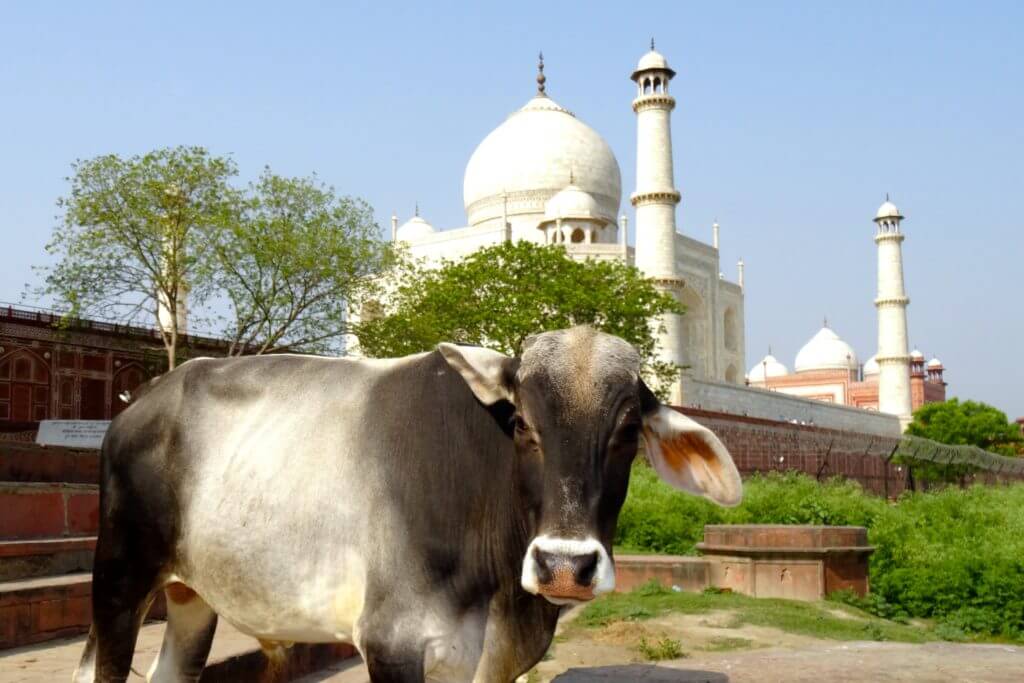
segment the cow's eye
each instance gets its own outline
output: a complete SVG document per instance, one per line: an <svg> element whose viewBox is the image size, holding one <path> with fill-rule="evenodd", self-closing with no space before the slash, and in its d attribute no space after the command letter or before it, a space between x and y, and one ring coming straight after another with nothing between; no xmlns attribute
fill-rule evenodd
<svg viewBox="0 0 1024 683"><path fill-rule="evenodd" d="M515 414L513 417L514 426L516 431L522 433L528 431L528 426L526 422L521 415Z"/></svg>

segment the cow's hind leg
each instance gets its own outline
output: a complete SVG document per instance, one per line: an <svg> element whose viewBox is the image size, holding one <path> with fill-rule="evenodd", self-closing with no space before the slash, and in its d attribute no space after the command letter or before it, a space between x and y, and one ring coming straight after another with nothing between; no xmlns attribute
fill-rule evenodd
<svg viewBox="0 0 1024 683"><path fill-rule="evenodd" d="M96 683L123 683L129 674L139 629L150 607L154 593L155 572L140 572L128 562L101 561L99 548L93 576L93 629L95 633L95 679ZM89 654L88 643L82 663Z"/></svg>
<svg viewBox="0 0 1024 683"><path fill-rule="evenodd" d="M199 680L211 647L217 623L217 615L200 596L183 584L173 583L166 588L167 606L167 624L160 650L146 679L152 683L194 683Z"/></svg>

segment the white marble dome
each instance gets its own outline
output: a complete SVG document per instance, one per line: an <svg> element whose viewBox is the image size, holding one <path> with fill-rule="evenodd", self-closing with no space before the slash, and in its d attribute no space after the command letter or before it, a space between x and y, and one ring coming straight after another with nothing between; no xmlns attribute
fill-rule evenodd
<svg viewBox="0 0 1024 683"><path fill-rule="evenodd" d="M910 356L912 360L917 361L924 361L925 356L920 350L915 348L915 349L911 351Z"/></svg>
<svg viewBox="0 0 1024 683"><path fill-rule="evenodd" d="M437 229L420 216L416 215L398 228L396 236L399 241L410 241L435 233Z"/></svg>
<svg viewBox="0 0 1024 683"><path fill-rule="evenodd" d="M796 357L794 366L796 373L819 370L847 369L851 370L856 368L858 363L856 355L852 347L840 338L833 330L826 326L821 329L811 340L801 348Z"/></svg>
<svg viewBox="0 0 1024 683"><path fill-rule="evenodd" d="M612 222L616 220L621 198L621 175L618 163L610 147L599 134L545 95L536 95L522 108L511 115L479 144L467 164L464 180L464 203L470 225L478 225L491 220L500 220L505 209L510 217L535 214L538 221L543 217L546 202L564 188L568 179L572 176L574 185L594 199L600 216Z"/></svg>
<svg viewBox="0 0 1024 683"><path fill-rule="evenodd" d="M943 366L940 360L936 357L931 359L927 364L927 368L942 368Z"/></svg>
<svg viewBox="0 0 1024 683"><path fill-rule="evenodd" d="M880 220L896 218L903 218L898 209L892 202L886 200L879 208L876 214L875 220Z"/></svg>
<svg viewBox="0 0 1024 683"><path fill-rule="evenodd" d="M759 383L764 382L766 378L773 378L785 376L789 374L788 369L771 354L767 354L763 359L750 369L747 375L747 379L753 383Z"/></svg>
<svg viewBox="0 0 1024 683"><path fill-rule="evenodd" d="M603 218L603 212L597 200L591 195L574 184L570 184L551 198L545 205L545 218L551 220L562 218L578 218L582 219Z"/></svg>
<svg viewBox="0 0 1024 683"><path fill-rule="evenodd" d="M863 373L865 377L879 375L880 373L880 368L877 359L877 354L870 357L864 364L863 369Z"/></svg>
<svg viewBox="0 0 1024 683"><path fill-rule="evenodd" d="M662 54L652 49L642 56L638 63L635 71L638 72L653 69L670 70L667 60Z"/></svg>

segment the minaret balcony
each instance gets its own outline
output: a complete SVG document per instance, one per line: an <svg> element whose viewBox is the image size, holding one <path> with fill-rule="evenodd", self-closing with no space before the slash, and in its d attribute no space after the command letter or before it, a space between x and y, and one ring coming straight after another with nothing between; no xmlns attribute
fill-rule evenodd
<svg viewBox="0 0 1024 683"><path fill-rule="evenodd" d="M633 111L636 113L650 109L664 109L671 110L675 108L676 103L674 98L668 95L658 93L654 94L644 95L635 99L632 104Z"/></svg>
<svg viewBox="0 0 1024 683"><path fill-rule="evenodd" d="M875 234L874 241L877 243L888 241L894 241L900 243L904 241L905 235L899 232L883 232Z"/></svg>
<svg viewBox="0 0 1024 683"><path fill-rule="evenodd" d="M908 296L896 296L894 297L880 297L875 299L874 303L876 307L897 306L906 306L911 302Z"/></svg>
<svg viewBox="0 0 1024 683"><path fill-rule="evenodd" d="M635 207L652 204L667 204L665 203L678 204L681 200L681 194L675 190L669 190L667 191L641 192L632 194L630 200L632 205Z"/></svg>

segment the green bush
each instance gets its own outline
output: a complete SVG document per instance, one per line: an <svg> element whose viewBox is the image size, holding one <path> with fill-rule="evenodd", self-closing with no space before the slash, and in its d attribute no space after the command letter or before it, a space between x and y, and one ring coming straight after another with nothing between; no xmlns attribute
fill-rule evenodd
<svg viewBox="0 0 1024 683"><path fill-rule="evenodd" d="M838 597L876 615L899 620L912 617L935 618L952 637L958 633L994 635L1017 640L1024 639L1024 484L1007 487L975 487L904 495L896 504L865 493L857 483L835 479L821 484L806 475L792 473L755 476L745 482L744 502L736 509L724 509L668 488L649 467L641 463L634 466L627 500L620 516L616 544L623 552L693 553L707 523L864 525L869 531L869 542L877 548L869 563L872 593L868 598Z"/></svg>

